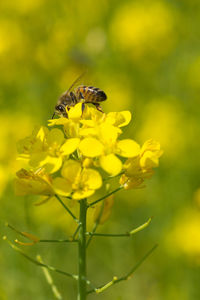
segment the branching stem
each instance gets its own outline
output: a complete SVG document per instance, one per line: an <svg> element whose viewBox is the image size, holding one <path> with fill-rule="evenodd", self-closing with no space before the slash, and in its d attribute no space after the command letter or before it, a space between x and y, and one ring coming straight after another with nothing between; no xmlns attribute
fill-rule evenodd
<svg viewBox="0 0 200 300"><path fill-rule="evenodd" d="M86 248L88 247L94 235L93 235L96 231L98 227L100 221L104 208L104 201L101 206L100 212L96 221L93 227L91 234L88 239L86 244Z"/></svg>
<svg viewBox="0 0 200 300"><path fill-rule="evenodd" d="M29 256L25 253L19 248L12 243L5 237L3 237L4 240L8 240L7 241L12 248L16 251L18 252L27 259L36 265L42 267L49 269L51 271L53 271L59 273L68 277L70 277L76 280L78 280L78 276L74 274L69 273L58 269L49 265L42 263L36 260Z"/></svg>
<svg viewBox="0 0 200 300"><path fill-rule="evenodd" d="M112 234L100 233L90 232L86 232L86 235L92 236L107 237L128 237L142 230L147 227L150 223L152 219L153 218L149 218L147 222L146 222L140 226L128 232L120 234Z"/></svg>
<svg viewBox="0 0 200 300"><path fill-rule="evenodd" d="M57 199L65 209L65 211L66 209L69 214L70 214L77 224L79 224L79 221L76 217L71 211L65 204L58 195L55 194L55 196Z"/></svg>
<svg viewBox="0 0 200 300"><path fill-rule="evenodd" d="M146 259L157 247L159 245L155 244L154 247L149 250L137 264L132 267L132 268L126 275L119 278L116 276L113 277L112 281L109 282L104 285L101 286L97 288L92 289L88 291L88 294L95 292L98 294L102 292L113 285L122 281L130 279L135 271Z"/></svg>
<svg viewBox="0 0 200 300"><path fill-rule="evenodd" d="M123 190L123 186L121 186L119 187L106 195L99 199L87 205L88 208L94 205L110 196L115 193L121 190L122 188Z"/></svg>

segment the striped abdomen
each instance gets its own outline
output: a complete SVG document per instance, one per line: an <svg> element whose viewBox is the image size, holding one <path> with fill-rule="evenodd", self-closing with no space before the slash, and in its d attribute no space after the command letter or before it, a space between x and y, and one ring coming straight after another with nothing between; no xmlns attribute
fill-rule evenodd
<svg viewBox="0 0 200 300"><path fill-rule="evenodd" d="M78 88L77 86L75 93L77 98L80 99L85 99L85 102L96 103L103 101L105 101L107 98L106 94L101 90L98 88L91 86L79 86Z"/></svg>

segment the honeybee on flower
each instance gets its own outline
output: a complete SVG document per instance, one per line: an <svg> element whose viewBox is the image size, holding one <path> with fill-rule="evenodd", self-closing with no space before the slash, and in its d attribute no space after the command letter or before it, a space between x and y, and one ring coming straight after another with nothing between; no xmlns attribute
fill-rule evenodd
<svg viewBox="0 0 200 300"><path fill-rule="evenodd" d="M97 189L101 188L103 184L102 176L116 176L121 175L119 183L126 189L141 187L145 179L151 177L153 173L153 168L157 167L159 162L159 158L162 154L159 143L150 139L141 147L134 139L121 139L122 129L124 126L128 125L131 120L131 113L128 111L104 113L86 105L84 111L82 111L82 102L72 106L68 112L68 118L62 117L55 119L49 120L49 128L43 126L33 131L32 135L19 142L19 159L27 161L28 170L26 174L25 171L18 171L15 187L17 194L22 194L22 186L24 189L24 194L57 194L63 196L70 196L75 200L79 200L93 195ZM39 185L44 187L44 191L39 188ZM47 179L43 180L44 173Z"/></svg>
<svg viewBox="0 0 200 300"><path fill-rule="evenodd" d="M100 89L93 86L80 85L73 90L75 91L71 91L72 89L75 85L80 79L83 75L82 73L72 84L69 89L60 96L55 107L55 111L52 118L54 118L55 113L56 114L60 116L67 117L68 117L68 111L78 103L82 103L82 113L85 107L85 103L89 103L93 104L96 108L98 110L102 112L103 112L99 102L106 101L107 97L104 91Z"/></svg>

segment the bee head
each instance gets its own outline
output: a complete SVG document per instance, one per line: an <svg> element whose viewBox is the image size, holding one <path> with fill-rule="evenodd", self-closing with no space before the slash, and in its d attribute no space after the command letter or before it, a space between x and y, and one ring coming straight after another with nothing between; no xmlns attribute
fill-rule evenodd
<svg viewBox="0 0 200 300"><path fill-rule="evenodd" d="M62 104L58 104L60 105L56 105L55 108L56 113L60 114L64 114L66 111L66 109L64 105Z"/></svg>
<svg viewBox="0 0 200 300"><path fill-rule="evenodd" d="M66 111L66 108L71 107L73 103L73 101L72 97L73 93L71 92L72 93L64 92L66 93L62 94L58 100L58 104L55 107L55 113L53 113L64 117L68 117L68 115Z"/></svg>

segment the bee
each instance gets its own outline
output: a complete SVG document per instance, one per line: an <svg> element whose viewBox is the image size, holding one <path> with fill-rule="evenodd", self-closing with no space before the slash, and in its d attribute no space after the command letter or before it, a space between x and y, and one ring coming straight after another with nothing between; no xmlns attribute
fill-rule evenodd
<svg viewBox="0 0 200 300"><path fill-rule="evenodd" d="M82 111L84 110L85 104L86 103L90 103L94 105L99 111L103 112L99 102L106 101L107 97L104 91L98 88L91 86L89 86L81 85L77 87L72 91L71 90L80 79L83 76L81 75L74 81L67 91L62 94L59 98L57 103L55 107L55 111L52 118L54 118L55 114L62 116L67 118L68 116L66 109L68 110L72 107L76 105L78 103L82 103Z"/></svg>

